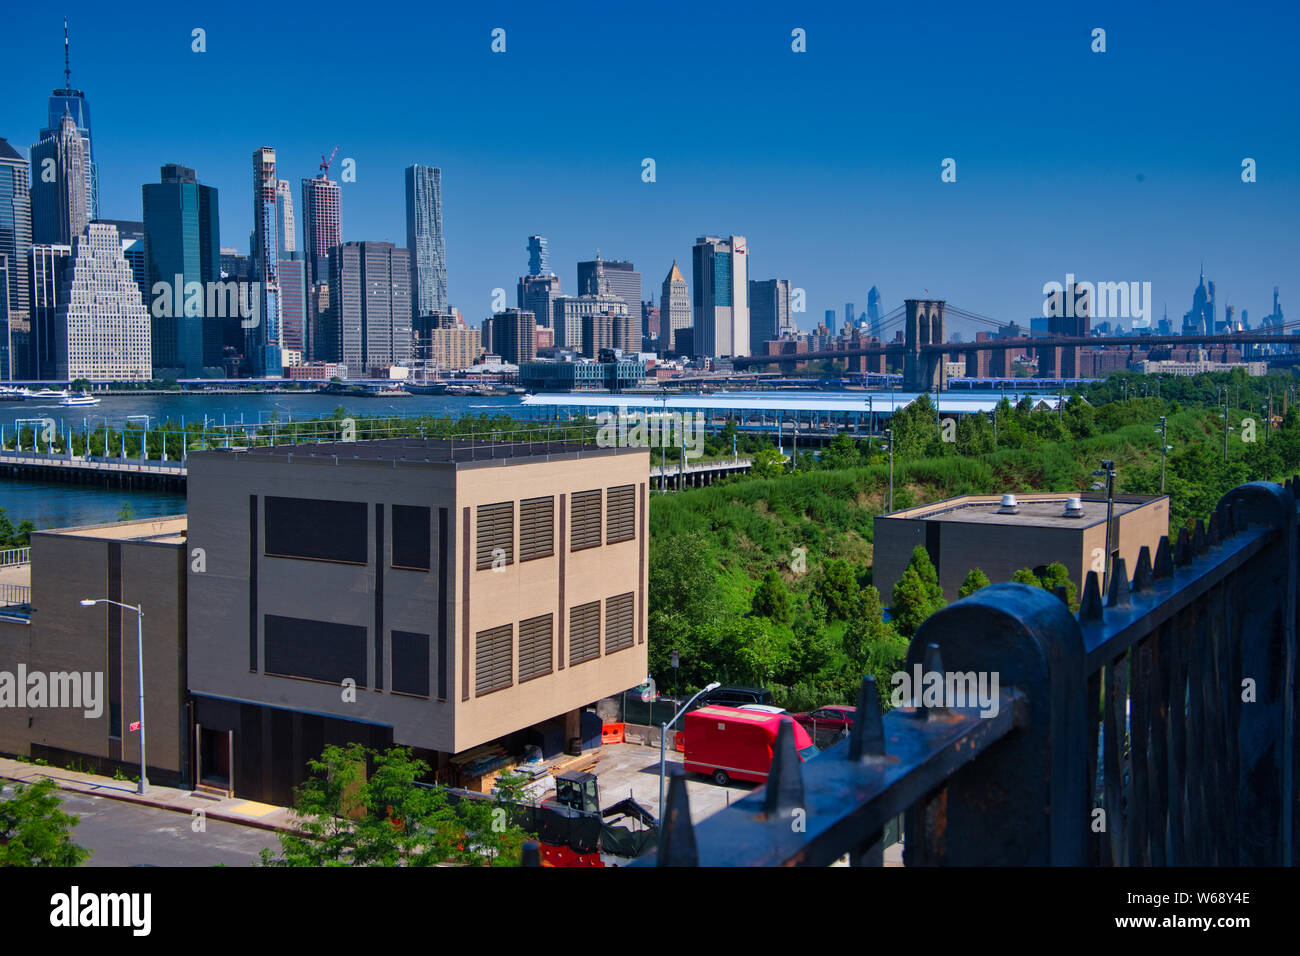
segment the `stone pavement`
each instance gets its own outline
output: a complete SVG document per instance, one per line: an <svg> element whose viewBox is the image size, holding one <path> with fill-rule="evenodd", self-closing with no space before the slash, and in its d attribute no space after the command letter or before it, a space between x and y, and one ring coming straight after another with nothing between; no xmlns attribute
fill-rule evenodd
<svg viewBox="0 0 1300 956"><path fill-rule="evenodd" d="M237 798L227 798L170 787L160 786L150 783L146 794L136 793L136 783L52 766L42 766L9 758L0 758L0 779L28 783L47 777L54 780L58 788L188 814L200 808L209 819L269 830L284 831L292 830L296 814L290 809Z"/></svg>

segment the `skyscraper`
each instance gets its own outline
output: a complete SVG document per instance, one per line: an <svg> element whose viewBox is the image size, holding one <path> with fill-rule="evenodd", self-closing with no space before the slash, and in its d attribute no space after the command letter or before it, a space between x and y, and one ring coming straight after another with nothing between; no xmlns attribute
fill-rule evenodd
<svg viewBox="0 0 1300 956"><path fill-rule="evenodd" d="M745 237L733 235L726 239L714 237L700 237L693 248L694 344L696 357L746 356L750 354L749 329L747 247Z"/></svg>
<svg viewBox="0 0 1300 956"><path fill-rule="evenodd" d="M279 377L282 373L282 335L280 290L278 278L278 256L280 241L278 236L279 212L278 181L276 177L276 154L274 148L262 147L253 153L253 225L251 256L254 281L260 283L259 290L257 324L246 329L246 357L254 377Z"/></svg>
<svg viewBox="0 0 1300 956"><path fill-rule="evenodd" d="M194 170L176 163L161 166L159 182L142 186L144 225L144 254L151 325L152 365L159 376L192 378L218 375L221 365L222 317L206 315L207 289L221 278L218 197L217 188L199 184ZM182 307L177 310L177 286Z"/></svg>
<svg viewBox="0 0 1300 956"><path fill-rule="evenodd" d="M99 217L97 166L93 158L90 107L84 93L71 87L68 27L66 17L64 23L65 82L63 88L53 90L47 104L47 124L38 132L38 141L31 149L33 243L70 243L86 223ZM64 117L71 121L71 129L65 128ZM70 140L74 137L81 142L75 148Z"/></svg>
<svg viewBox="0 0 1300 956"><path fill-rule="evenodd" d="M533 360L536 354L535 339L536 322L532 312L522 309L507 309L504 313L495 313L485 325L490 331L491 339L487 346L488 351L501 357L504 362L515 364Z"/></svg>
<svg viewBox="0 0 1300 956"><path fill-rule="evenodd" d="M628 307L629 314L639 319L641 298L641 276L630 261L608 260L601 260L598 254L595 260L578 263L578 294L600 294L598 272L603 274L608 293L622 299Z"/></svg>
<svg viewBox="0 0 1300 956"><path fill-rule="evenodd" d="M332 249L342 243L340 185L328 179L327 164L323 163L321 171L316 177L302 180L303 200L301 214L303 229L304 285L307 301L305 319L303 348L307 359L316 359L316 342L324 317L321 313L320 304L322 300L328 301L328 294L322 295L322 289L328 289L329 275L328 257Z"/></svg>
<svg viewBox="0 0 1300 956"><path fill-rule="evenodd" d="M883 317L880 292L873 284L868 294L867 315L869 326L869 335L880 339L882 332L881 321Z"/></svg>
<svg viewBox="0 0 1300 956"><path fill-rule="evenodd" d="M380 373L392 366L410 361L412 354L411 270L408 250L396 247L390 242L344 242L330 258L330 323L337 337L337 346L331 345L331 355L324 360L345 362L352 376Z"/></svg>
<svg viewBox="0 0 1300 956"><path fill-rule="evenodd" d="M149 381L152 377L149 319L138 286L123 253L120 238L115 227L105 223L89 223L86 232L77 238L73 255L64 268L54 320L55 379L65 381L81 378L114 381Z"/></svg>
<svg viewBox="0 0 1300 956"><path fill-rule="evenodd" d="M529 262L528 271L528 276L543 276L550 275L548 240L541 236L529 236L528 241Z"/></svg>
<svg viewBox="0 0 1300 956"><path fill-rule="evenodd" d="M1185 313L1182 328L1182 335L1209 334L1215 332L1217 313L1215 286L1214 282L1206 283L1202 266L1199 283L1194 293L1192 309Z"/></svg>
<svg viewBox="0 0 1300 956"><path fill-rule="evenodd" d="M4 301L0 302L3 323L0 327L0 348L4 349L3 359L0 363L0 378L7 380L30 377L24 373L27 368L30 330L30 304L29 249L32 243L31 203L28 161L6 140L0 137L0 258L6 259Z"/></svg>
<svg viewBox="0 0 1300 956"><path fill-rule="evenodd" d="M691 302L686 281L674 258L670 271L662 283L660 303L660 349L675 354L678 350L677 333L682 329L691 328Z"/></svg>
<svg viewBox="0 0 1300 956"><path fill-rule="evenodd" d="M296 222L290 181L279 179L276 184L277 216L277 257L283 259L289 253L296 251Z"/></svg>
<svg viewBox="0 0 1300 956"><path fill-rule="evenodd" d="M554 328L553 302L560 297L562 293L560 276L553 275L529 275L521 278L517 286L517 307L534 312L536 325L541 328Z"/></svg>
<svg viewBox="0 0 1300 956"><path fill-rule="evenodd" d="M443 227L440 168L414 164L405 170L407 243L411 271L410 282L413 316L446 311L448 304L447 276Z"/></svg>
<svg viewBox="0 0 1300 956"><path fill-rule="evenodd" d="M67 291L62 284L64 269L72 252L72 246L59 244L39 244L31 246L28 257L28 273L31 284L31 324L25 350L15 341L13 345L15 359L25 351L24 373L16 377L25 378L53 379L56 375L57 356L55 326L56 313Z"/></svg>
<svg viewBox="0 0 1300 956"><path fill-rule="evenodd" d="M777 339L784 333L793 331L790 310L790 286L788 280L772 279L759 281L749 280L749 297L750 315L749 334L751 346L758 354L764 352L763 343Z"/></svg>

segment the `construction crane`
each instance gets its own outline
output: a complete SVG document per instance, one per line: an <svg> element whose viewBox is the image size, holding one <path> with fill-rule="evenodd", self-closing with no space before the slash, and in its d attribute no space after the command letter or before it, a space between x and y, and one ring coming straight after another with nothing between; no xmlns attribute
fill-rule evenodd
<svg viewBox="0 0 1300 956"><path fill-rule="evenodd" d="M336 145L327 159L322 153L319 169L323 178L328 179L328 169L335 157L340 147Z"/></svg>

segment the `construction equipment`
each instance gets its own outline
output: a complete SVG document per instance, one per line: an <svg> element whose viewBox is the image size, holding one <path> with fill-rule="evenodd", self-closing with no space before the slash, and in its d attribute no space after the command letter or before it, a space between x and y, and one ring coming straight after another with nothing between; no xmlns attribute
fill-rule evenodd
<svg viewBox="0 0 1300 956"><path fill-rule="evenodd" d="M322 178L328 179L328 169L335 157L340 147L336 145L327 159L322 153L321 162L319 167Z"/></svg>

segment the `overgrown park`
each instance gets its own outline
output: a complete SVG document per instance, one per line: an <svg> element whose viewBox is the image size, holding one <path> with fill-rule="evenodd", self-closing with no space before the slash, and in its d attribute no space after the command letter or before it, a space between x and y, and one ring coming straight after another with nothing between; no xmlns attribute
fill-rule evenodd
<svg viewBox="0 0 1300 956"><path fill-rule="evenodd" d="M933 566L921 547L891 595L873 587L873 518L884 511L888 493L888 459L879 441L842 434L820 451L802 450L794 462L782 459L768 439L736 435L737 450L756 458L753 473L706 487L652 496L650 512L649 667L661 690L681 696L711 681L769 687L778 704L796 712L831 703L854 703L862 673L874 673L886 707L891 675L917 626L943 603ZM1297 380L1288 374L1251 379L1239 371L1173 379L1122 373L1071 394L1058 410L1003 399L993 415L970 415L947 427L949 442L926 396L893 416L895 510L968 493L1087 491L1103 458L1115 461L1117 493L1159 493L1161 489L1161 417L1165 418L1164 492L1170 495L1172 532L1210 514L1224 493L1247 480L1281 480L1300 470L1300 419L1296 411ZM1014 579L1050 590L1063 584L1077 608L1076 586L1061 565L1051 565L1041 579L1025 568ZM971 568L961 596L990 583L980 568ZM672 651L678 651L679 670L670 667ZM1225 397L1229 430L1225 456Z"/></svg>

